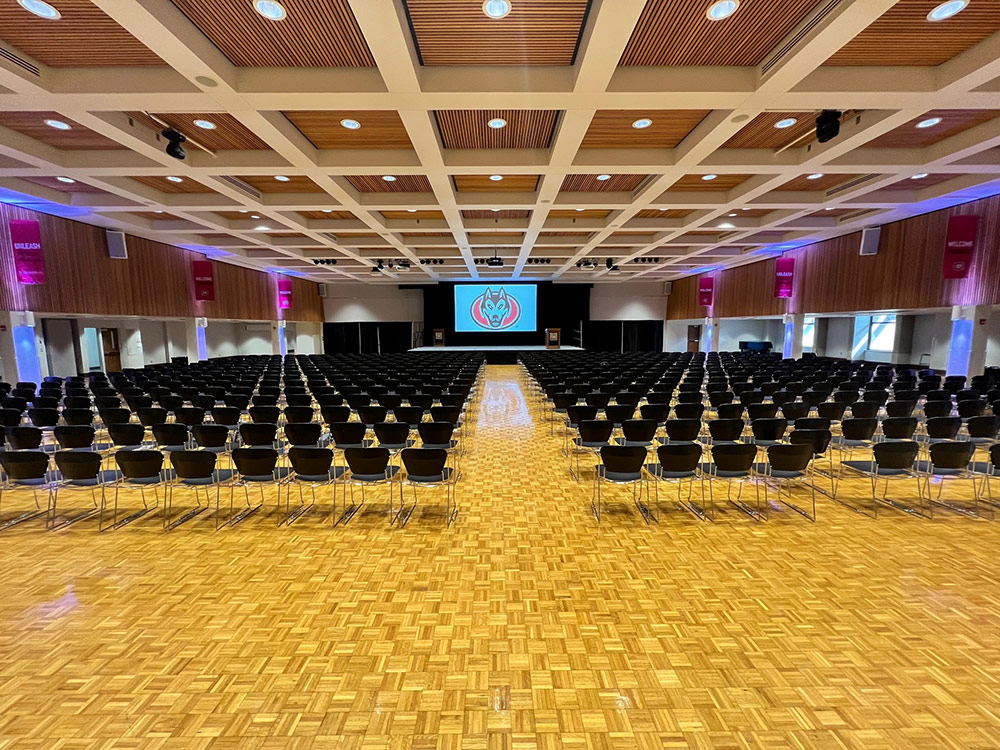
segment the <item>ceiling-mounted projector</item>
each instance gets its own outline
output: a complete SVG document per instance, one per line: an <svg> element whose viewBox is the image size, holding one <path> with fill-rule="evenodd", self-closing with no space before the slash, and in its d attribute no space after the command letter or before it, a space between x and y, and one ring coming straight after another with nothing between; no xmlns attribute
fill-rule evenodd
<svg viewBox="0 0 1000 750"><path fill-rule="evenodd" d="M504 261L502 258L495 256L491 257L486 260L486 265L490 267L504 267Z"/></svg>

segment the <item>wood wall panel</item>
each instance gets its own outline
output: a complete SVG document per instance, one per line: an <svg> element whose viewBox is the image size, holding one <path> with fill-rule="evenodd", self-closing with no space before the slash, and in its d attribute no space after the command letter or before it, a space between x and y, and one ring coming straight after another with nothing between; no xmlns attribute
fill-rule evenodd
<svg viewBox="0 0 1000 750"><path fill-rule="evenodd" d="M667 313L667 320L679 320L704 318L706 314L706 309L698 305L698 276L690 276L673 282L671 294L668 298Z"/></svg>
<svg viewBox="0 0 1000 750"><path fill-rule="evenodd" d="M53 313L154 317L204 317L246 320L272 320L277 318L276 277L261 271L215 262L216 301L197 303L193 302L192 261L205 257L170 245L130 235L127 239L129 257L126 261L108 258L105 229L0 203L0 309ZM43 285L25 286L16 283L8 224L11 219L39 220L45 257L47 282ZM323 321L322 303L316 283L296 279L293 288L293 307L284 316L287 320Z"/></svg>
<svg viewBox="0 0 1000 750"><path fill-rule="evenodd" d="M773 298L774 284L775 262L773 258L761 262L739 267L717 274L715 285L713 315L719 318L744 316L765 317L785 314L787 300Z"/></svg>

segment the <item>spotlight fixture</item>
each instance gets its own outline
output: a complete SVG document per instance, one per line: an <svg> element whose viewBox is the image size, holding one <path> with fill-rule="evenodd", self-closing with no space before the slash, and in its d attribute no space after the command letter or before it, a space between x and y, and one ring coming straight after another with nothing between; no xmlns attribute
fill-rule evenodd
<svg viewBox="0 0 1000 750"><path fill-rule="evenodd" d="M256 12L268 20L277 21L283 20L287 14L283 5L275 0L255 0L254 5Z"/></svg>
<svg viewBox="0 0 1000 750"><path fill-rule="evenodd" d="M277 175L273 178L277 181L282 182L289 182L290 178L286 176L282 175Z"/></svg>
<svg viewBox="0 0 1000 750"><path fill-rule="evenodd" d="M738 215L734 212L732 213L730 213L726 216L731 217L735 217Z"/></svg>
<svg viewBox="0 0 1000 750"><path fill-rule="evenodd" d="M60 182L68 184L72 184L77 181L73 179L65 176L58 176L56 179Z"/></svg>
<svg viewBox="0 0 1000 750"><path fill-rule="evenodd" d="M197 127L206 130L215 130L216 126L213 122L203 119L197 119L192 122Z"/></svg>
<svg viewBox="0 0 1000 750"><path fill-rule="evenodd" d="M178 176L176 176L170 175L172 176L167 176L165 179L170 182L176 183L180 183L183 182L183 178Z"/></svg>
<svg viewBox="0 0 1000 750"><path fill-rule="evenodd" d="M809 180L814 180L822 178L825 175L822 173L814 173L807 176L808 181Z"/></svg>
<svg viewBox="0 0 1000 750"><path fill-rule="evenodd" d="M381 268L377 266L372 266L369 272L373 274L377 274L381 273Z"/></svg>
<svg viewBox="0 0 1000 750"><path fill-rule="evenodd" d="M710 5L706 12L706 17L711 21L717 21L726 19L733 15L739 7L739 0L720 0Z"/></svg>
<svg viewBox="0 0 1000 750"><path fill-rule="evenodd" d="M608 174L599 174L601 175L597 175L596 179L599 181L606 181L610 179L610 175Z"/></svg>
<svg viewBox="0 0 1000 750"><path fill-rule="evenodd" d="M340 121L340 125L344 128L350 130L357 130L361 128L361 125L359 121L349 118L345 118Z"/></svg>
<svg viewBox="0 0 1000 750"><path fill-rule="evenodd" d="M496 174L489 176L489 180L496 182L502 181L504 179L502 175Z"/></svg>
<svg viewBox="0 0 1000 750"><path fill-rule="evenodd" d="M24 9L33 14L41 18L49 20L57 20L61 18L61 13L54 7L48 3L41 0L18 0L18 4Z"/></svg>
<svg viewBox="0 0 1000 750"><path fill-rule="evenodd" d="M484 0L482 7L484 14L491 19L501 19L505 17L511 12L512 8L510 0Z"/></svg>
<svg viewBox="0 0 1000 750"><path fill-rule="evenodd" d="M920 173L913 175L910 179L916 180L920 180L926 178L928 175L928 173Z"/></svg>
<svg viewBox="0 0 1000 750"><path fill-rule="evenodd" d="M44 124L52 128L65 131L71 129L71 126L69 124L59 120L53 119L44 119Z"/></svg>
<svg viewBox="0 0 1000 750"><path fill-rule="evenodd" d="M382 260L378 260L377 263L377 268L380 270L382 270L384 266Z"/></svg>
<svg viewBox="0 0 1000 750"><path fill-rule="evenodd" d="M644 129L650 127L652 124L652 120L648 118L643 118L635 120L632 124L633 129Z"/></svg>
<svg viewBox="0 0 1000 750"><path fill-rule="evenodd" d="M969 4L969 0L948 0L939 4L928 13L926 17L928 21L935 22L950 19L965 9Z"/></svg>
<svg viewBox="0 0 1000 750"><path fill-rule="evenodd" d="M711 181L716 179L718 175L714 174L704 174L701 179L704 181Z"/></svg>
<svg viewBox="0 0 1000 750"><path fill-rule="evenodd" d="M251 214L251 219L259 220L261 218L260 215L255 214Z"/></svg>
<svg viewBox="0 0 1000 750"><path fill-rule="evenodd" d="M167 139L168 143L164 151L172 157L179 160L184 160L186 156L186 152L182 145L187 139L184 135L172 128L167 128L160 133Z"/></svg>
<svg viewBox="0 0 1000 750"><path fill-rule="evenodd" d="M840 132L840 118L842 114L839 110L824 110L816 117L816 137L819 143L825 143L837 137Z"/></svg>
<svg viewBox="0 0 1000 750"><path fill-rule="evenodd" d="M613 275L617 275L620 274L620 270L619 266L615 265L613 265L608 269L608 273Z"/></svg>
<svg viewBox="0 0 1000 750"><path fill-rule="evenodd" d="M788 117L780 120L773 125L777 129L786 129L791 127L797 123L797 118Z"/></svg>
<svg viewBox="0 0 1000 750"><path fill-rule="evenodd" d="M493 257L487 259L485 263L488 267L504 267L504 260L495 253Z"/></svg>
<svg viewBox="0 0 1000 750"><path fill-rule="evenodd" d="M507 125L507 121L502 118L494 118L489 120L487 124L489 128L496 129L501 129Z"/></svg>
<svg viewBox="0 0 1000 750"><path fill-rule="evenodd" d="M915 127L919 129L924 129L932 127L937 125L941 123L942 119L941 117L932 117L921 121L917 123Z"/></svg>
<svg viewBox="0 0 1000 750"><path fill-rule="evenodd" d="M607 258L605 264L606 268L610 271L614 264L613 260L611 258Z"/></svg>
<svg viewBox="0 0 1000 750"><path fill-rule="evenodd" d="M338 261L336 258L328 258L326 259L316 259L313 261L315 265L337 265Z"/></svg>
<svg viewBox="0 0 1000 750"><path fill-rule="evenodd" d="M389 175L383 175L382 179L387 182L395 182L397 178L395 176Z"/></svg>
<svg viewBox="0 0 1000 750"><path fill-rule="evenodd" d="M238 213L244 214L248 213L248 210L242 209L238 211L240 212Z"/></svg>

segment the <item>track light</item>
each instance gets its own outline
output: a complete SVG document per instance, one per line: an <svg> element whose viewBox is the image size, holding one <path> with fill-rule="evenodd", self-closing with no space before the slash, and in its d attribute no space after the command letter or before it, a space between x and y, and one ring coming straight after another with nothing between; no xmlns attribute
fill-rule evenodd
<svg viewBox="0 0 1000 750"><path fill-rule="evenodd" d="M835 110L824 110L816 117L816 137L819 143L825 143L837 137L840 132L840 120L842 112Z"/></svg>
<svg viewBox="0 0 1000 750"><path fill-rule="evenodd" d="M605 264L606 268L610 271L613 267L614 263L612 259L608 258Z"/></svg>
<svg viewBox="0 0 1000 750"><path fill-rule="evenodd" d="M185 136L172 128L168 128L161 131L162 136L167 139L168 143L165 149L166 153L175 159L182 160L186 159L186 150L180 145L187 140Z"/></svg>

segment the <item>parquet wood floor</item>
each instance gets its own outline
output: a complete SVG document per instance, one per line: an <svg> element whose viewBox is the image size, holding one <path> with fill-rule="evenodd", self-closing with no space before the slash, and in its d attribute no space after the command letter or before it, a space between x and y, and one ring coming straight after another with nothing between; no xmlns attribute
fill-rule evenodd
<svg viewBox="0 0 1000 750"><path fill-rule="evenodd" d="M767 524L721 508L714 524L665 505L658 525L647 526L627 501L609 505L600 527L589 512L590 484L571 481L560 445L524 399L517 368L490 366L481 402L471 414L458 521L446 528L442 500L424 499L406 528L392 528L373 502L345 528L313 513L289 527L277 527L272 504L237 527L217 532L204 514L167 534L153 514L114 532L99 534L91 520L54 533L33 522L0 533L0 748L178 748L400 750L651 750L655 748L976 750L1000 747L1000 524L941 512L931 522L888 510L875 522L821 498L817 524L776 505ZM863 498L869 485L853 479L841 488Z"/></svg>

